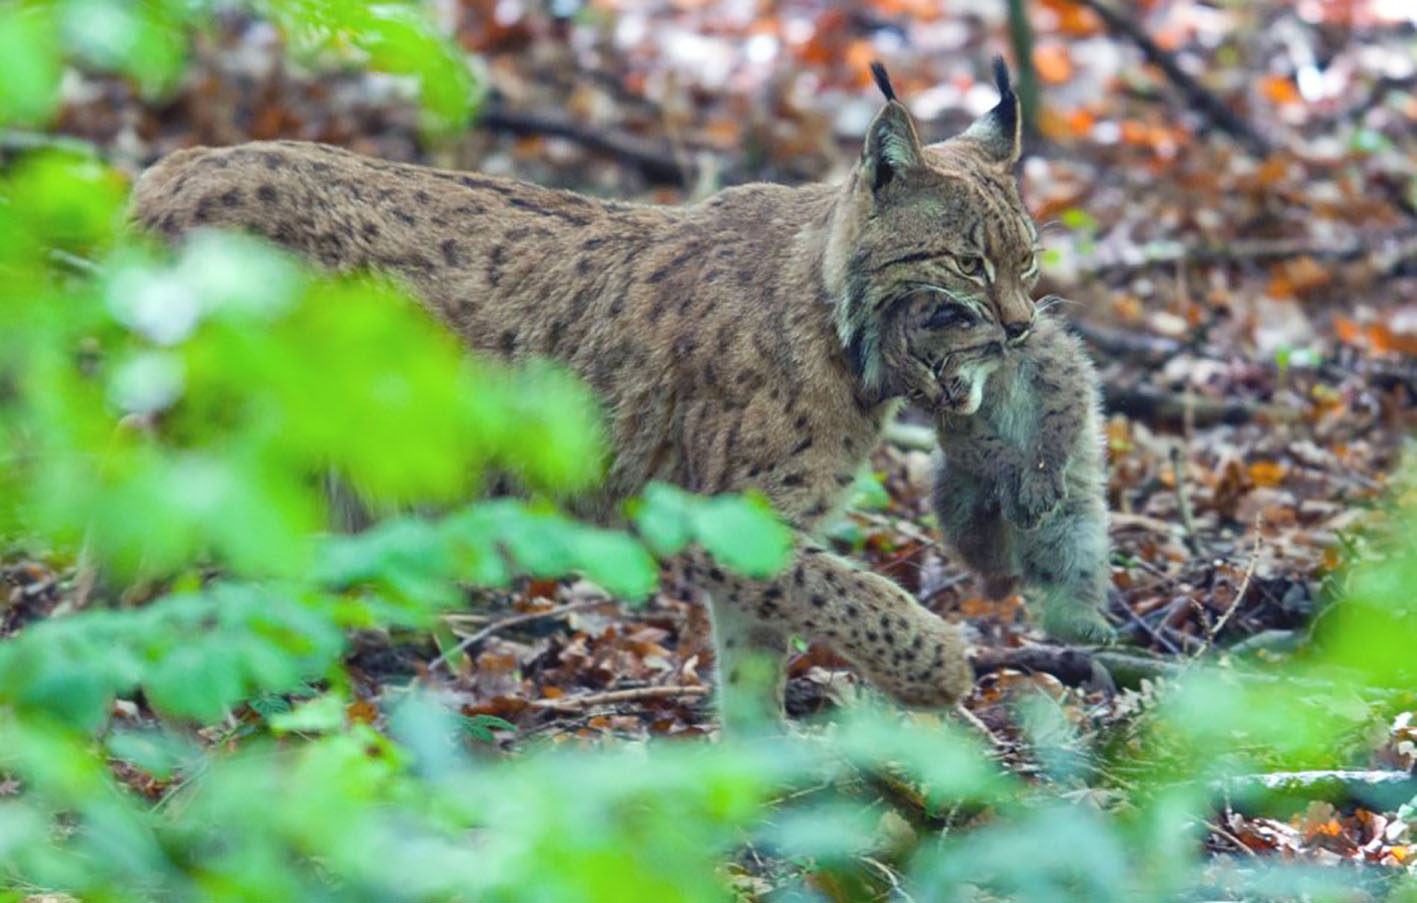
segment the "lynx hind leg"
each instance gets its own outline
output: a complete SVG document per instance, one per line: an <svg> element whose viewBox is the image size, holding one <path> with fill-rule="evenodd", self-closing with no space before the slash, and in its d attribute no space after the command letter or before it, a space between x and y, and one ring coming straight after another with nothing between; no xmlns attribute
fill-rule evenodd
<svg viewBox="0 0 1417 903"><path fill-rule="evenodd" d="M1115 631L1103 615L1109 581L1109 545L1106 511L1099 498L1089 497L1069 499L1035 531L1016 533L1030 602L1035 599L1041 603L1043 629L1050 637L1067 642L1110 643L1115 637Z"/></svg>
<svg viewBox="0 0 1417 903"><path fill-rule="evenodd" d="M995 489L988 481L942 466L936 469L933 504L945 540L961 558L966 566L980 578L986 596L992 599L1004 598L1016 592L1021 574L1012 536L1016 533L1004 519L995 499Z"/></svg>

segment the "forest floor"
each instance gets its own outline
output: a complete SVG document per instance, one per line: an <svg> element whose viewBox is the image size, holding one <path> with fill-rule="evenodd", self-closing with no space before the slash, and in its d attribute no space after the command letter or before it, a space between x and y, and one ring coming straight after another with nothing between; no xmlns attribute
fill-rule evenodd
<svg viewBox="0 0 1417 903"><path fill-rule="evenodd" d="M1126 643L1181 663L1213 648L1254 659L1281 658L1304 643L1311 620L1363 548L1362 531L1381 519L1404 440L1417 418L1417 93L1412 22L1382 18L1377 3L1128 4L1130 20L1109 24L1083 4L1055 0L1034 4L1035 53L1044 111L1019 171L1024 199L1044 229L1044 291L1060 294L1101 369L1107 402L1114 596L1108 613ZM485 62L489 96L481 126L436 147L421 139L407 84L376 74L306 70L287 63L271 26L232 17L202 41L180 93L163 101L143 101L121 80L72 78L61 128L132 172L177 147L279 137L331 141L372 155L510 175L608 196L677 204L731 181L831 179L855 158L863 128L879 105L865 65L880 56L931 140L948 136L994 101L986 60L1009 46L1002 3L951 3L948 17L926 2L779 3L769 15L752 5L604 3L560 20L490 0L447 5L449 29ZM466 714L497 714L517 727L499 737L506 748L710 733L713 653L703 610L664 595L639 610L614 605L586 583L529 582L447 620L454 634L471 640L451 670L427 671L436 651L425 638L362 637L348 667L372 714L387 685L418 674L461 698ZM967 624L978 647L1008 650L1043 641L1019 598L992 603L944 550L928 510L929 450L886 444L872 458L884 492L868 492L832 535L838 548L902 584L934 611ZM1288 821L1236 815L1210 835L1215 850L1400 864L1413 854L1395 840L1394 813L1318 806ZM1009 766L1027 773L1029 754L1010 713L1021 692L1043 689L1084 737L1119 729L1149 687L1110 691L1069 684L1048 673L1006 669L983 674L969 703ZM2 559L10 600L0 599L0 635L63 605L73 574L15 555ZM826 648L799 648L790 663L790 704L795 715L819 711L852 690L851 669ZM1417 724L1409 713L1373 744L1362 766L1411 770L1417 758ZM1130 28L1149 35L1162 66L1151 64Z"/></svg>

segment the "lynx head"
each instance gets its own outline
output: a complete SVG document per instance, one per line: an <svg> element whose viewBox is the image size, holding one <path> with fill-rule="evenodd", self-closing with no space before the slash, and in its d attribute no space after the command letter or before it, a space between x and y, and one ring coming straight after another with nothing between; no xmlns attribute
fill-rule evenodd
<svg viewBox="0 0 1417 903"><path fill-rule="evenodd" d="M1030 292L1038 274L1035 256L1036 230L1019 197L1012 172L1020 150L1020 110L1002 59L993 61L1000 101L962 133L938 144L922 145L909 112L897 99L883 67L873 63L872 73L888 101L869 127L861 157L833 216L827 278L837 291L836 327L865 390L884 399L906 387L928 395L928 390L911 385L924 370L934 371L944 359L937 353L957 340L946 333L962 329L961 345L982 354L997 343L983 335L997 328L1006 343L1021 343L1032 327L1036 311ZM955 351L953 361L976 354Z"/></svg>

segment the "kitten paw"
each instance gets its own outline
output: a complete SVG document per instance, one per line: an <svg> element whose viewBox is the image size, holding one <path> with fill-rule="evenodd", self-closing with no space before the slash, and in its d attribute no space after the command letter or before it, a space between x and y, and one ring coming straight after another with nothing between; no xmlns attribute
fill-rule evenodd
<svg viewBox="0 0 1417 903"><path fill-rule="evenodd" d="M1092 645L1110 645L1115 642L1117 636L1116 631L1099 610L1088 608L1068 608L1045 612L1042 625L1045 632L1050 638L1064 642Z"/></svg>

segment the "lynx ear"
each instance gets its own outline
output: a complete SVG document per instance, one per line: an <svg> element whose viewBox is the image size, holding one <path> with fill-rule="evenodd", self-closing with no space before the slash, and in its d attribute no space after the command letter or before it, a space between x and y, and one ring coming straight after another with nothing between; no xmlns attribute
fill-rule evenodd
<svg viewBox="0 0 1417 903"><path fill-rule="evenodd" d="M863 151L862 173L874 192L879 192L905 171L920 165L922 158L921 144L911 116L904 106L898 101L884 66L878 62L873 62L870 68L877 85L888 100L886 105L877 115L869 127Z"/></svg>
<svg viewBox="0 0 1417 903"><path fill-rule="evenodd" d="M1002 56L996 56L993 61L993 68L1000 99L996 106L980 117L960 137L977 142L991 158L1002 165L1010 166L1017 161L1020 155L1020 118L1019 101L1011 86L1010 74Z"/></svg>

